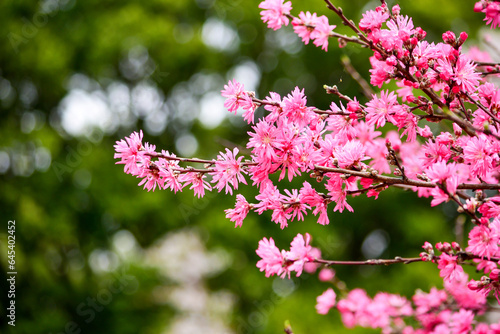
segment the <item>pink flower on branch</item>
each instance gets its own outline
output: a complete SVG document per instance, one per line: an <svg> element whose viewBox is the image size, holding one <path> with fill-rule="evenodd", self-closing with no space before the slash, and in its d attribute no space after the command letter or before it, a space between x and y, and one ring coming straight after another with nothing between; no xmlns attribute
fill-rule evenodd
<svg viewBox="0 0 500 334"><path fill-rule="evenodd" d="M457 256L453 256L446 253L442 253L438 262L438 269L440 269L440 276L446 281L450 282L454 280L459 280L463 272L463 268L457 262Z"/></svg>
<svg viewBox="0 0 500 334"><path fill-rule="evenodd" d="M141 174L141 169L137 164L146 165L150 161L149 157L144 155L145 152L142 143L143 133L141 129L139 133L133 132L129 137L125 137L125 140L121 140L116 142L114 146L116 152L114 155L114 159L122 159L115 164L124 164L124 172L128 174L137 175Z"/></svg>
<svg viewBox="0 0 500 334"><path fill-rule="evenodd" d="M226 152L225 154L221 152L217 157L217 161L215 163L215 171L210 173L213 176L212 183L216 183L216 187L219 192L224 188L227 195L228 191L231 195L233 190L231 186L235 189L238 189L238 184L241 183L246 184L246 181L243 175L247 173L242 167L241 159L242 161L243 157L241 155L237 160L236 157L239 151L237 148L234 148L232 152L226 148Z"/></svg>
<svg viewBox="0 0 500 334"><path fill-rule="evenodd" d="M237 199L236 204L234 209L229 209L225 210L226 215L227 216L225 217L230 219L230 221L235 222L235 227L241 227L243 223L243 221L252 207L252 205L248 203L243 195L237 193L236 197Z"/></svg>
<svg viewBox="0 0 500 334"><path fill-rule="evenodd" d="M289 18L286 16L289 15L292 8L292 4L290 1L284 2L284 0L265 0L259 4L259 8L264 9L264 10L260 12L263 22L267 23L269 28L275 30L279 29L284 25L289 25Z"/></svg>

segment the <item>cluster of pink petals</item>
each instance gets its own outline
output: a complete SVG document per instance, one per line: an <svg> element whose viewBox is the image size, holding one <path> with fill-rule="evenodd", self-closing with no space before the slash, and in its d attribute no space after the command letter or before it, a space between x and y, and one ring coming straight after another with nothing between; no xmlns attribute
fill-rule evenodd
<svg viewBox="0 0 500 334"><path fill-rule="evenodd" d="M292 8L291 1L284 2L284 0L266 0L259 3L259 8L265 9L261 12L262 20L268 24L268 27L274 30L280 29L282 25L289 25L289 19L286 14L290 14Z"/></svg>
<svg viewBox="0 0 500 334"><path fill-rule="evenodd" d="M500 26L500 3L494 0L482 0L477 2L474 7L474 11L481 12L485 13L485 18L486 24L491 24L491 29L494 29Z"/></svg>
<svg viewBox="0 0 500 334"><path fill-rule="evenodd" d="M483 294L472 290L467 287L468 276L463 273L460 278L452 283L445 283L445 290L431 289L429 293L418 290L412 298L412 303L402 296L383 292L377 293L372 300L363 289L352 289L347 296L337 302L337 308L341 315L344 325L349 328L356 326L381 329L383 333L393 333L397 332L426 334L435 333L470 333L474 329L491 330L500 328L497 324L489 326L481 323L477 324L473 317L477 313L484 313L487 307L486 299ZM334 306L335 300L327 297L326 292L318 298L317 311L321 314L326 314L330 308ZM483 333L490 333L488 330Z"/></svg>
<svg viewBox="0 0 500 334"><path fill-rule="evenodd" d="M300 12L298 18L296 17L293 19L292 24L295 32L302 40L304 44L308 44L310 40L313 40L313 44L319 47L321 46L323 50L328 51L328 40L331 34L336 27L335 25L330 25L327 17L323 15L318 17L315 13L311 14L310 12Z"/></svg>
<svg viewBox="0 0 500 334"><path fill-rule="evenodd" d="M289 251L281 250L277 248L272 238L263 238L259 243L258 249L256 251L257 255L262 259L257 262L257 266L260 270L265 272L266 277L277 275L283 278L286 276L290 277L290 272L296 272L297 277L301 275L306 263L314 261L317 253L312 246L309 245L311 238L307 232L305 236L298 234L293 240Z"/></svg>
<svg viewBox="0 0 500 334"><path fill-rule="evenodd" d="M378 174L413 182L404 185L423 197L429 198L431 207L451 200L459 203L459 210L473 216L475 225L468 234L467 248L463 250L455 243L438 243L435 248L442 253L437 257L431 244L425 243L421 259L436 263L446 290L431 289L430 293L416 292L412 303L403 297L381 292L372 299L363 290L355 289L337 303L334 289L329 289L317 298L316 310L323 315L336 306L345 325L379 328L385 333L500 333L500 325L487 325L474 321L474 315L485 312L487 296L492 293L500 303L500 270L498 266L500 235L500 196L481 190L470 196L471 185L500 184L500 88L486 80L480 71L494 72L499 68L477 64L475 60L491 62L491 58L472 48L467 54L462 47L468 35L463 32L457 37L452 31L445 32L440 43L425 41L426 32L415 25L410 17L401 15L399 6L394 6L391 13L384 4L363 14L359 26L374 51L370 59L370 83L379 88L394 80L399 89L382 91L371 96L365 104L346 97L347 105L332 103L325 112L309 105L304 89L296 87L286 96L271 91L262 101L233 78L220 93L226 98L224 105L232 114L243 108L243 117L250 125L246 158L236 149L223 151L203 169L180 166L181 159L166 151L156 152L154 144L142 143L143 134L135 132L115 144L117 164L123 164L125 172L141 179L139 185L149 190L168 188L176 193L189 186L199 198L213 188L232 195L247 174L258 192L252 204L242 194L236 194L236 207L225 210L226 217L239 228L250 211L262 214L269 212L270 220L284 229L293 220L303 220L311 212L322 226L330 223L329 211L353 211L346 198L362 194L377 199L380 193L390 186L376 179ZM279 249L272 238L260 240L256 253L260 258L256 266L268 276L277 275L283 278L295 271L296 275L317 270L322 253L310 245L310 234L295 236L288 251ZM306 45L311 41L326 51L329 37L336 36L326 16L302 12L292 21L293 29ZM265 0L260 3L262 20L275 30L290 23L291 1ZM487 24L494 28L500 25L500 1L480 0L474 9L485 13ZM309 175L318 182L301 181L299 189L281 189L276 183L286 178L290 183L303 174ZM465 261L474 258L477 272L485 272L480 280L470 279L461 266ZM425 122L441 119L458 120L449 131L432 129ZM335 274L323 268L320 280L332 282ZM255 119L255 109L262 106L267 112L261 119ZM414 317L418 323L414 328L406 324L405 317ZM395 130L377 131L388 124Z"/></svg>

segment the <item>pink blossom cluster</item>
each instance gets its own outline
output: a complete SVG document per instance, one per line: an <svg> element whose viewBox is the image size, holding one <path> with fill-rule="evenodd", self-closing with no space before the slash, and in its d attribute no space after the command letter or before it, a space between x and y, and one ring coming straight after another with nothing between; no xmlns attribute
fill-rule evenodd
<svg viewBox="0 0 500 334"><path fill-rule="evenodd" d="M336 305L347 328L357 325L382 329L384 333L500 333L500 325L479 324L473 317L486 311L486 297L491 293L500 301L499 262L500 256L500 88L488 79L500 72L500 64L493 63L488 55L473 47L466 53L463 46L468 37L464 31L457 35L450 31L443 33L441 42L427 42L425 30L413 24L413 19L402 14L398 4L389 10L385 3L364 13L358 25L347 19L339 8L327 1L328 8L356 33L356 38L335 33L326 16L301 12L297 18L291 14L292 2L282 0L265 0L260 3L262 19L274 31L292 22L293 29L306 45L310 41L327 51L329 38L337 38L341 47L350 42L371 49L370 84L382 90L369 94L366 101L342 94L337 87L325 86L326 92L340 98L325 108L310 106L304 90L297 87L284 96L272 91L262 100L253 92L245 91L243 83L231 79L221 92L226 99L224 106L233 114L243 109L243 118L250 125L245 155L238 155L241 149L225 150L212 160L179 157L167 151L156 152L154 144L142 143L142 132L136 132L115 144L117 164L124 164L124 172L142 179L138 184L149 190L168 188L176 193L189 186L199 198L212 189L231 194L249 179L258 193L250 203L242 194L236 194L236 206L225 211L227 218L239 228L250 211L270 216L270 220L284 229L293 221L304 221L311 212L322 226L329 224L329 211L354 211L347 201L349 197L363 195L376 199L388 187L404 188L430 199L430 206L452 201L460 212L468 215L473 226L468 235L465 251L456 242L436 244L437 256L431 243L425 243L421 256L408 262L425 261L436 263L444 282L445 290L432 289L428 295L418 291L413 298L413 305L403 297L380 292L372 300L363 290L355 289L337 303L335 290L329 289L317 299L317 311L323 315ZM272 238L260 240L257 251L260 259L256 266L267 275L289 276L293 271L298 276L309 267L313 272L319 264L336 264L322 259L320 251L309 245L311 237L307 234L295 236L289 251L278 249ZM482 0L476 4L475 10L485 12L487 24L498 26L498 1ZM468 277L462 265L466 262L485 274L478 279ZM301 187L286 190L281 180L292 181L300 177ZM419 324L413 328L404 320L413 316ZM323 281L333 281L336 277L325 271ZM255 112L261 106L265 114L256 120ZM398 89L381 88L393 80ZM304 173L310 177L309 181L301 179Z"/></svg>
<svg viewBox="0 0 500 334"><path fill-rule="evenodd" d="M311 40L313 40L313 44L321 48L326 51L328 50L328 41L336 27L335 25L330 25L327 17L324 14L318 17L316 13L311 14L308 10L306 13L300 12L298 17L292 16L290 12L292 8L290 0L284 3L284 0L266 0L260 3L259 8L266 9L261 12L262 20L267 23L269 28L276 30L289 24L289 19L292 18L292 24L294 30L306 45Z"/></svg>
<svg viewBox="0 0 500 334"><path fill-rule="evenodd" d="M485 18L486 24L491 24L491 29L497 28L500 24L500 2L495 0L480 0L475 4L474 9L475 12L481 12L485 13Z"/></svg>
<svg viewBox="0 0 500 334"><path fill-rule="evenodd" d="M381 292L370 298L364 290L358 288L350 291L346 297L336 301L336 292L331 288L327 289L322 295L318 296L316 307L318 313L326 315L333 306L339 311L343 324L349 328L357 326L377 329L381 329L383 333L498 333L500 329L500 324L487 325L474 320L475 314L484 314L487 309L486 297L482 294L471 290L467 287L468 275L463 273L460 278L452 283L446 283L444 291L433 287L428 294L418 290L410 301L399 295Z"/></svg>
<svg viewBox="0 0 500 334"><path fill-rule="evenodd" d="M298 234L291 243L289 251L281 250L276 246L272 238L263 238L259 243L258 249L256 251L257 255L262 259L257 262L257 266L260 270L265 272L266 277L277 275L283 278L287 275L290 279L290 272L295 272L297 277L301 275L304 269L309 272L313 272L316 268L315 264L309 268L305 266L306 264L314 261L319 258L320 258L321 254L319 250L309 245L311 237L307 232L305 236Z"/></svg>
<svg viewBox="0 0 500 334"><path fill-rule="evenodd" d="M175 192L180 191L186 186L190 186L196 196L201 197L205 196L205 190L211 191L212 187L206 179L207 174L211 176L211 183L215 183L215 187L219 192L224 189L226 193L232 194L233 188L238 189L239 183L247 184L243 174L247 173L242 167L242 156L235 158L239 151L236 147L232 151L227 148L225 153L220 152L216 160L207 160L178 158L176 155L164 150L159 153L155 151L155 146L148 143L142 143L143 132L135 132L123 140L118 141L115 146L115 159L121 159L116 164L124 164L124 172L142 179L138 186L144 185L144 190L168 189ZM207 164L214 166L208 169L200 170L191 167L183 168L178 163L187 160L194 162Z"/></svg>

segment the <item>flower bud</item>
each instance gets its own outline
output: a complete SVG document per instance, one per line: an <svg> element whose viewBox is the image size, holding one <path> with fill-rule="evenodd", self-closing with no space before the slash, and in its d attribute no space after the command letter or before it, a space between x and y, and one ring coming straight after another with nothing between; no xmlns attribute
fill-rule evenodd
<svg viewBox="0 0 500 334"><path fill-rule="evenodd" d="M393 6L392 9L392 14L395 16L399 15L401 10L400 6L397 4Z"/></svg>
<svg viewBox="0 0 500 334"><path fill-rule="evenodd" d="M479 2L475 3L474 7L474 11L477 12L481 12L484 8L483 4L480 0Z"/></svg>
<svg viewBox="0 0 500 334"><path fill-rule="evenodd" d="M499 281L498 280L500 272L500 270L498 269L494 269L489 273L491 274L489 276L491 280Z"/></svg>
<svg viewBox="0 0 500 334"><path fill-rule="evenodd" d="M425 250L429 253L433 252L433 248L432 244L426 241L422 247Z"/></svg>
<svg viewBox="0 0 500 334"><path fill-rule="evenodd" d="M451 252L452 248L450 243L446 242L444 242L443 245L443 252L447 253Z"/></svg>
<svg viewBox="0 0 500 334"><path fill-rule="evenodd" d="M327 282L333 280L333 279L335 276L335 272L333 269L329 268L324 268L319 272L318 276L319 280L323 282Z"/></svg>
<svg viewBox="0 0 500 334"><path fill-rule="evenodd" d="M461 32L459 36L459 43L460 45L464 43L467 39L468 38L468 34L465 32Z"/></svg>
<svg viewBox="0 0 500 334"><path fill-rule="evenodd" d="M469 289L474 291L480 289L482 287L482 283L479 281L477 281L471 280L467 285Z"/></svg>
<svg viewBox="0 0 500 334"><path fill-rule="evenodd" d="M454 33L450 31L446 31L448 32L443 33L442 37L444 42L447 44L453 45L455 43L456 39L456 37Z"/></svg>
<svg viewBox="0 0 500 334"><path fill-rule="evenodd" d="M461 249L460 245L456 242L452 242L451 245L454 251L461 251Z"/></svg>

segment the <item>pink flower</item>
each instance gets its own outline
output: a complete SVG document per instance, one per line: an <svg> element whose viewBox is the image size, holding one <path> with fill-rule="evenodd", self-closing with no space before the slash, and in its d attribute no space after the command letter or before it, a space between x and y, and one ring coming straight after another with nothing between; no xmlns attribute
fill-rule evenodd
<svg viewBox="0 0 500 334"><path fill-rule="evenodd" d="M470 231L469 236L468 246L466 249L467 251L479 256L484 257L488 259L495 255L498 250L498 243L500 239L499 235L497 230L490 229L488 226L480 225L475 227Z"/></svg>
<svg viewBox="0 0 500 334"><path fill-rule="evenodd" d="M427 176L431 179L432 182L440 183L446 186L447 191L451 194L455 194L456 190L458 186L459 180L457 173L457 165L454 163L447 164L444 160L440 160L429 167L426 171Z"/></svg>
<svg viewBox="0 0 500 334"><path fill-rule="evenodd" d="M381 91L381 95L380 98L373 94L372 100L367 103L366 112L367 112L366 121L369 125L376 125L376 127L380 127L385 125L386 120L391 118L395 113L401 109L401 105L398 104L397 100L397 96L392 92L387 91Z"/></svg>
<svg viewBox="0 0 500 334"><path fill-rule="evenodd" d="M450 282L454 280L459 280L462 273L463 275L463 269L457 262L457 257L449 255L446 253L442 253L438 262L438 269L440 269L440 276L446 281Z"/></svg>
<svg viewBox="0 0 500 334"><path fill-rule="evenodd" d="M244 178L242 173L248 173L242 169L242 165L241 160L243 159L243 155L236 160L236 156L239 151L237 148L233 148L233 152L226 148L226 154L220 152L220 155L217 156L217 160L215 164L215 172L211 172L210 174L213 175L212 183L217 183L216 186L219 192L224 188L226 193L232 194L232 188L229 186L232 185L234 189L238 189L239 182L246 184L246 180Z"/></svg>
<svg viewBox="0 0 500 334"><path fill-rule="evenodd" d="M265 120L261 120L252 128L254 132L248 132L249 136L251 137L247 144L247 148L253 148L252 153L256 155L260 165L264 166L267 170L270 168L272 163L278 160L278 156L276 151L279 146L278 136L279 132L275 126Z"/></svg>
<svg viewBox="0 0 500 334"><path fill-rule="evenodd" d="M321 295L317 297L317 301L316 308L318 314L327 314L331 308L335 306L336 302L336 295L333 289L329 288Z"/></svg>
<svg viewBox="0 0 500 334"><path fill-rule="evenodd" d="M261 271L265 271L265 276L268 277L275 274L280 275L284 272L282 265L284 259L282 254L279 249L275 245L274 240L271 238L268 239L264 238L259 241L259 245L256 251L257 255L262 258L257 262L257 266Z"/></svg>
<svg viewBox="0 0 500 334"><path fill-rule="evenodd" d="M366 146L364 146L357 140L347 142L344 146L338 148L338 150L334 153L338 161L339 167L348 169L353 168L359 168L362 160L366 160L365 154Z"/></svg>
<svg viewBox="0 0 500 334"><path fill-rule="evenodd" d="M370 10L363 14L362 13L363 18L361 20L359 24L360 29L364 31L371 31L375 29L380 29L383 23L389 19L389 15L387 12L383 11L378 11Z"/></svg>
<svg viewBox="0 0 500 334"><path fill-rule="evenodd" d="M237 200L234 209L225 209L226 217L230 219L230 221L235 222L235 227L241 227L244 219L245 219L249 211L252 207L246 200L244 196L240 194L236 195Z"/></svg>
<svg viewBox="0 0 500 334"><path fill-rule="evenodd" d="M299 13L299 17L293 19L292 24L294 30L306 45L309 43L311 36L310 36L316 25L318 19L316 13L311 14L308 10L306 13L302 12Z"/></svg>
<svg viewBox="0 0 500 334"><path fill-rule="evenodd" d="M333 279L335 276L335 272L333 269L329 268L322 268L318 275L318 279L323 282L327 282L333 280Z"/></svg>
<svg viewBox="0 0 500 334"><path fill-rule="evenodd" d="M129 137L125 137L125 140L121 140L116 142L114 146L116 152L114 155L114 159L122 159L115 164L124 164L124 172L130 174L135 175L139 175L141 171L137 164L140 163L145 164L149 161L149 157L145 157L142 142L143 134L141 129L139 133L133 132Z"/></svg>
<svg viewBox="0 0 500 334"><path fill-rule="evenodd" d="M476 66L474 62L465 55L463 54L459 56L459 57L455 65L453 76L453 80L459 85L462 91L470 93L474 92L479 84L479 80L481 79L480 73L475 70Z"/></svg>
<svg viewBox="0 0 500 334"><path fill-rule="evenodd" d="M336 26L334 25L329 25L328 18L323 15L317 19L315 29L311 33L309 38L314 39L314 45L321 46L323 50L328 51L328 41L330 34Z"/></svg>
<svg viewBox="0 0 500 334"><path fill-rule="evenodd" d="M470 333L472 327L472 323L474 319L474 313L470 310L460 309L459 312L454 313L451 318L451 323L452 333L461 334L465 334Z"/></svg>
<svg viewBox="0 0 500 334"><path fill-rule="evenodd" d="M304 93L304 89L300 90L296 86L294 90L284 98L282 103L282 107L284 115L288 117L290 121L296 124L300 127L303 127L310 120L313 107L307 107L307 98ZM288 125L288 123L283 122L279 125Z"/></svg>
<svg viewBox="0 0 500 334"><path fill-rule="evenodd" d="M305 235L305 240L303 235L299 234L295 237L291 243L290 251L285 254L285 260L287 263L291 261L294 262L286 268L289 271L295 271L297 277L301 275L305 263L314 260L314 257L311 253L313 248L309 244L311 237L307 232Z"/></svg>
<svg viewBox="0 0 500 334"><path fill-rule="evenodd" d="M500 26L500 4L497 2L491 1L493 2L489 2L483 10L486 16L484 20L487 24L491 24L491 29L494 29Z"/></svg>
<svg viewBox="0 0 500 334"><path fill-rule="evenodd" d="M478 176L484 179L493 167L494 158L491 155L491 145L488 140L486 136L479 136L472 138L468 141L463 149L463 156L466 164L470 164L471 168L472 176Z"/></svg>
<svg viewBox="0 0 500 334"><path fill-rule="evenodd" d="M212 188L209 183L205 180L206 176L205 173L190 172L183 174L179 177L179 181L185 182L184 186L191 184L190 189L194 189L194 194L199 198L204 196L206 190L211 191Z"/></svg>
<svg viewBox="0 0 500 334"><path fill-rule="evenodd" d="M242 104L241 100L248 96L244 90L244 86L233 78L233 82L229 81L227 85L224 85L224 90L221 91L221 95L227 98L223 106L228 109L228 111L236 113L238 109Z"/></svg>
<svg viewBox="0 0 500 334"><path fill-rule="evenodd" d="M288 26L289 22L289 18L285 15L289 15L292 8L292 3L288 0L285 4L283 0L266 0L261 2L258 7L264 9L264 10L260 12L263 22L267 23L269 28L276 30L280 28L283 24Z"/></svg>

